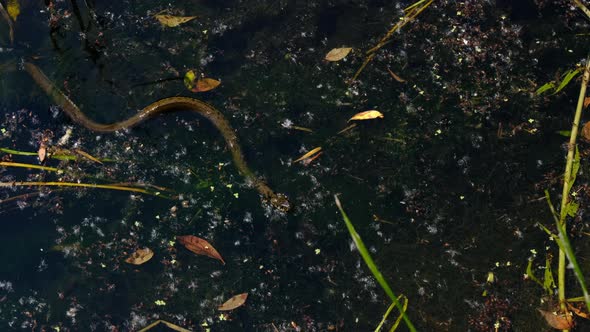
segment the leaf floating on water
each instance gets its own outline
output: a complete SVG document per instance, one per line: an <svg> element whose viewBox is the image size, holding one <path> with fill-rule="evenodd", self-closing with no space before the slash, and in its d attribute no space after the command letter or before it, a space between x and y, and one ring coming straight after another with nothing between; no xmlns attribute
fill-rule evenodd
<svg viewBox="0 0 590 332"><path fill-rule="evenodd" d="M15 21L20 13L20 5L18 0L8 0L7 3L7 11L10 17Z"/></svg>
<svg viewBox="0 0 590 332"><path fill-rule="evenodd" d="M590 97L585 97L583 104L583 107L585 108L589 107L587 106L590 105Z"/></svg>
<svg viewBox="0 0 590 332"><path fill-rule="evenodd" d="M184 81L185 86L191 91L194 92L202 92L209 91L215 88L220 85L220 81L213 79L209 78L205 78L197 79L197 76L194 71L190 70L185 74Z"/></svg>
<svg viewBox="0 0 590 332"><path fill-rule="evenodd" d="M351 51L353 49L349 47L344 47L342 48L335 48L326 54L325 59L325 60L333 62L339 61L346 57Z"/></svg>
<svg viewBox="0 0 590 332"><path fill-rule="evenodd" d="M198 16L183 16L161 15L155 15L155 18L163 25L169 27L175 27L190 21L196 18Z"/></svg>
<svg viewBox="0 0 590 332"><path fill-rule="evenodd" d="M581 133L581 135L585 140L590 141L590 121L588 122L586 122L583 127Z"/></svg>
<svg viewBox="0 0 590 332"><path fill-rule="evenodd" d="M39 149L38 152L38 158L41 163L44 161L47 155L47 150L45 145L43 144L42 144Z"/></svg>
<svg viewBox="0 0 590 332"><path fill-rule="evenodd" d="M574 322L572 316L568 314L558 314L553 312L537 309L542 315L550 326L556 329L563 330L569 330L574 326Z"/></svg>
<svg viewBox="0 0 590 332"><path fill-rule="evenodd" d="M221 256L217 251L210 243L203 239L192 235L187 235L185 236L177 236L176 239L189 250L198 255L204 255L221 261L225 266L225 262Z"/></svg>
<svg viewBox="0 0 590 332"><path fill-rule="evenodd" d="M202 78L197 81L195 89L191 90L194 92L204 92L209 91L214 89L218 86L220 85L220 81L210 78Z"/></svg>
<svg viewBox="0 0 590 332"><path fill-rule="evenodd" d="M306 153L302 156L294 161L292 162L294 163L305 160L312 157L314 155L321 151L322 149L321 147L317 147Z"/></svg>
<svg viewBox="0 0 590 332"><path fill-rule="evenodd" d="M358 120L366 120L378 118L384 118L384 115L380 112L376 110L368 110L370 111L361 112L356 114L347 121Z"/></svg>
<svg viewBox="0 0 590 332"><path fill-rule="evenodd" d="M397 82L402 83L406 82L406 80L402 78L389 69L389 67L387 67L387 70L392 78L396 80Z"/></svg>
<svg viewBox="0 0 590 332"><path fill-rule="evenodd" d="M125 261L125 262L136 265L140 265L148 261L152 258L154 254L152 250L148 248L143 248L145 249L139 249L129 256Z"/></svg>
<svg viewBox="0 0 590 332"><path fill-rule="evenodd" d="M223 311L227 311L235 309L243 305L248 297L248 293L243 293L234 296L228 300L218 307L218 310Z"/></svg>

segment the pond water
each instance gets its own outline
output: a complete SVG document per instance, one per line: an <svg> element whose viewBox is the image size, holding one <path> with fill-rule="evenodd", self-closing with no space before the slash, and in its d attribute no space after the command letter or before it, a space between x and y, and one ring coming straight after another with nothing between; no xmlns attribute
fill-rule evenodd
<svg viewBox="0 0 590 332"><path fill-rule="evenodd" d="M567 139L555 132L570 129L578 93L579 79L555 95L536 96L533 91L584 61L588 48L589 21L568 1L434 1L418 18L393 35L355 81L350 80L365 60L365 53L381 39L412 2L335 0L317 1L48 1L21 1L11 45L8 23L0 21L0 148L34 153L28 156L2 151L2 161L40 165L37 154L42 145L50 149L80 150L104 161L103 165L77 154L78 161L45 160L42 164L62 171L0 167L1 182L143 183L158 186L159 195L86 188L46 187L4 187L0 192L0 330L69 331L136 331L159 319L196 331L374 331L391 302L362 260L333 201L336 194L393 291L409 298L407 315L420 331L551 331L537 311L545 290L524 276L530 258L536 277L543 276L546 257L557 256L557 247L536 224L553 225L543 191L547 188L558 202ZM293 207L287 214L268 206L236 169L223 137L208 120L187 111L158 116L135 128L114 133L95 133L71 121L21 68L24 61L34 62L89 117L105 124L122 120L158 99L173 96L197 97L219 109L234 127L250 168L275 191L287 194ZM587 184L584 162L575 188L580 209L571 221L573 241L584 272L590 270L585 254L589 223L584 218ZM181 234L205 238L219 251L226 263L193 254L174 239ZM215 90L195 94L187 89L182 80L188 69L222 82ZM383 112L384 118L364 121L343 132L353 114L373 109ZM216 308L233 295L249 293L246 305L226 313ZM155 14L198 17L177 27L162 27ZM132 252L148 246L155 256L140 266L124 262ZM354 49L343 61L329 62L323 58L331 49L346 46ZM294 162L315 147L322 147L322 155L308 163ZM576 280L568 273L568 297L581 295ZM398 314L394 309L383 328L390 328ZM586 142L580 142L581 159L590 152ZM406 80L398 83L388 71ZM580 331L588 324L578 321Z"/></svg>

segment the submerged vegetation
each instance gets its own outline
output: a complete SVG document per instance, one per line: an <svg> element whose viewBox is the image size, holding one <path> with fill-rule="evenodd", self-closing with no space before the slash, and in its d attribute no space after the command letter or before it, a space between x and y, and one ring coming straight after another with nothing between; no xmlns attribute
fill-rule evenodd
<svg viewBox="0 0 590 332"><path fill-rule="evenodd" d="M0 253L0 328L65 331L142 330L166 328L178 331L523 331L588 329L588 233L590 125L584 110L590 103L585 89L589 78L587 1L577 0L470 1L426 0L393 2L336 0L299 2L278 0L141 2L0 0L0 218L3 222ZM175 113L142 120L165 111L161 101L195 100L197 112ZM103 123L124 124L135 118L141 126L124 125L96 131Z"/></svg>

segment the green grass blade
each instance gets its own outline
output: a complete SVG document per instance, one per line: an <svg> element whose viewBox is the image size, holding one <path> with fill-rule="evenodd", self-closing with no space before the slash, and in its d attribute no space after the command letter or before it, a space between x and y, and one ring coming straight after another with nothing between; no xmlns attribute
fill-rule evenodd
<svg viewBox="0 0 590 332"><path fill-rule="evenodd" d="M384 291L388 295L400 312L405 323L410 331L415 332L416 330L414 326L406 314L403 307L393 292L374 262L362 240L358 233L356 231L352 223L344 211L337 196L335 194L335 201L350 234L361 256L368 267Z"/></svg>
<svg viewBox="0 0 590 332"><path fill-rule="evenodd" d="M397 328L398 327L400 322L401 322L402 316L406 311L408 304L409 301L407 297L404 297L403 311L402 312L398 317L390 329L389 332L394 332ZM401 295L400 296L401 298Z"/></svg>
<svg viewBox="0 0 590 332"><path fill-rule="evenodd" d="M588 310L590 311L590 295L588 292L585 282L584 276L578 263L565 229L565 225L557 223L559 234L557 241L556 241L561 249L565 252L568 259L573 267L574 273L581 287L585 302Z"/></svg>
<svg viewBox="0 0 590 332"><path fill-rule="evenodd" d="M381 329L385 321L395 306L395 303L392 303L388 308L382 319L379 324L375 330L375 332L379 332ZM400 296L401 298L401 295Z"/></svg>
<svg viewBox="0 0 590 332"><path fill-rule="evenodd" d="M553 94L557 94L559 92L568 85L571 80L577 75L581 72L580 69L575 69L577 70L568 70L564 76L564 78L559 85L555 90Z"/></svg>

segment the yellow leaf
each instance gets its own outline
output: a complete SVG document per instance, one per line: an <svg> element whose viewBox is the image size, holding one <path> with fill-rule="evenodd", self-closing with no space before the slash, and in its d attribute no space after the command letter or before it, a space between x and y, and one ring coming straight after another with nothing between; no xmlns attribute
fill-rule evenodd
<svg viewBox="0 0 590 332"><path fill-rule="evenodd" d="M302 156L293 162L293 163L301 161L309 158L321 151L322 149L321 147L317 147L306 153Z"/></svg>
<svg viewBox="0 0 590 332"><path fill-rule="evenodd" d="M148 261L152 258L154 254L152 250L148 248L143 248L145 249L139 249L129 256L125 261L125 262L136 265L140 265Z"/></svg>
<svg viewBox="0 0 590 332"><path fill-rule="evenodd" d="M336 48L332 49L329 53L326 54L325 59L325 60L334 62L339 61L346 57L350 52L353 49L348 47L344 47L342 48Z"/></svg>
<svg viewBox="0 0 590 332"><path fill-rule="evenodd" d="M218 310L223 311L225 311L232 310L241 306L244 304L248 296L248 293L243 293L234 296L228 300L218 307Z"/></svg>
<svg viewBox="0 0 590 332"><path fill-rule="evenodd" d="M183 16L161 15L155 15L155 18L163 25L169 27L175 27L190 21L196 18L196 16Z"/></svg>
<svg viewBox="0 0 590 332"><path fill-rule="evenodd" d="M210 78L202 78L197 81L196 86L192 91L197 92L202 92L209 91L216 88L216 87L220 85L220 81Z"/></svg>
<svg viewBox="0 0 590 332"><path fill-rule="evenodd" d="M210 78L205 78L197 79L197 76L193 70L190 70L185 74L184 81L185 86L191 91L194 92L202 92L209 91L215 88L220 85L220 81Z"/></svg>
<svg viewBox="0 0 590 332"><path fill-rule="evenodd" d="M370 111L361 112L356 114L351 118L347 121L356 120L366 120L378 118L383 118L384 116L382 113L376 110L368 110Z"/></svg>
<svg viewBox="0 0 590 332"><path fill-rule="evenodd" d="M7 11L10 17L15 21L16 21L17 17L20 13L20 6L18 0L8 0L7 3Z"/></svg>

